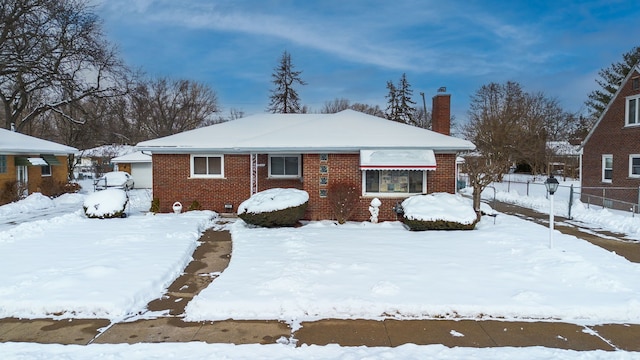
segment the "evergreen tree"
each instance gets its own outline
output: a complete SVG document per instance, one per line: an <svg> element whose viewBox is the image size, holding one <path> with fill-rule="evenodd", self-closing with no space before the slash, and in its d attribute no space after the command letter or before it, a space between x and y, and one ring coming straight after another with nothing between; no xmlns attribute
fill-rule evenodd
<svg viewBox="0 0 640 360"><path fill-rule="evenodd" d="M635 65L639 63L640 59L640 46L636 46L631 50L623 55L622 61L612 64L607 68L601 69L598 73L600 78L595 81L601 88L593 91L588 95L589 100L584 103L588 108L593 119L598 119L618 89L621 83Z"/></svg>
<svg viewBox="0 0 640 360"><path fill-rule="evenodd" d="M403 73L397 88L398 92L399 106L399 110L398 115L402 122L412 125L417 125L417 122L414 116L416 112L416 108L413 106L416 104L412 99L413 90L412 90L410 85L406 78L406 74Z"/></svg>
<svg viewBox="0 0 640 360"><path fill-rule="evenodd" d="M272 81L275 85L275 88L271 90L270 103L267 111L274 113L301 113L306 112L306 108L300 106L300 100L297 92L293 86L296 83L300 85L307 85L300 77L301 71L293 71L294 67L292 63L290 54L285 50L279 64L274 70L272 74Z"/></svg>
<svg viewBox="0 0 640 360"><path fill-rule="evenodd" d="M417 104L411 98L413 91L409 83L406 78L406 74L403 73L397 85L395 85L390 81L387 82L387 89L390 91L386 97L388 100L388 104L386 113L387 119L411 125L417 125L417 122L415 118L416 109L413 105Z"/></svg>
<svg viewBox="0 0 640 360"><path fill-rule="evenodd" d="M398 115L399 102L397 96L398 94L396 86L394 85L392 81L387 81L387 85L388 93L385 97L387 100L388 105L386 109L385 115L387 119L394 121L398 121Z"/></svg>

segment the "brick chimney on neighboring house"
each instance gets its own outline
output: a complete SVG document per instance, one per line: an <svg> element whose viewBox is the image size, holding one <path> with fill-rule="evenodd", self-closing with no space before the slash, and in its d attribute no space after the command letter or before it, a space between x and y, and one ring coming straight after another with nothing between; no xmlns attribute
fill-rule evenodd
<svg viewBox="0 0 640 360"><path fill-rule="evenodd" d="M450 116L451 118L450 99L451 95L447 94L439 93L432 98L432 129L433 131L447 135L450 135Z"/></svg>

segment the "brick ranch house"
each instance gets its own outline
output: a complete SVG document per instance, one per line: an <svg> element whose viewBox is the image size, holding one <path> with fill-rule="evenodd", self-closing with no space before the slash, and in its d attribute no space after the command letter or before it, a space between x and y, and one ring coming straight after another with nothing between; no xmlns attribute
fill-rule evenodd
<svg viewBox="0 0 640 360"><path fill-rule="evenodd" d="M308 192L309 200L305 220L334 219L327 196L332 184L342 182L356 184L361 190L356 212L350 220L365 221L371 217L368 208L373 198L378 197L382 203L379 214L380 221L397 219L393 208L396 203L412 195L439 192L456 193L456 154L476 148L471 142L450 136L450 94L438 94L433 99L433 131L423 129L350 110L332 114L260 114L144 142L137 144L138 150L151 152L153 166L153 196L160 201L160 212L170 212L175 201L181 202L185 208L197 200L203 207L221 213L236 211L240 203L255 193L271 188L296 188Z"/></svg>
<svg viewBox="0 0 640 360"><path fill-rule="evenodd" d="M26 194L25 195L35 192L45 192L57 183L68 183L68 155L77 152L75 148L0 128L0 192L6 191L6 186L17 181Z"/></svg>
<svg viewBox="0 0 640 360"><path fill-rule="evenodd" d="M585 139L582 144L581 179L582 192L581 201L587 203L625 210L628 210L640 201L639 189L640 185L640 65L636 65L622 82L610 102Z"/></svg>

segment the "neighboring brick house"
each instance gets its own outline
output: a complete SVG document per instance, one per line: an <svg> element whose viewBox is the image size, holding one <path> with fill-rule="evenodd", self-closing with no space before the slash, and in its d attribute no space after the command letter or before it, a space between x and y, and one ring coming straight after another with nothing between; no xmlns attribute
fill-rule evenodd
<svg viewBox="0 0 640 360"><path fill-rule="evenodd" d="M449 136L450 122L450 94L439 94L433 98L433 128L444 133L439 133L349 110L333 114L266 114L256 115L139 143L137 149L152 152L153 172L153 196L159 200L161 212L170 212L173 202L180 201L185 207L197 200L204 208L222 213L236 211L240 203L255 193L271 188L295 188L305 190L310 196L305 218L309 220L334 219L327 195L333 184L344 182L355 184L361 191L357 211L350 220L359 221L368 220L371 200L376 197L382 201L379 216L380 221L395 220L394 205L411 195L438 192L456 193L456 157L458 153L472 150L476 147L469 141Z"/></svg>
<svg viewBox="0 0 640 360"><path fill-rule="evenodd" d="M582 202L627 210L639 203L640 171L640 66L636 65L622 82L612 99L585 139L582 144L582 161L581 168Z"/></svg>
<svg viewBox="0 0 640 360"><path fill-rule="evenodd" d="M20 188L27 194L35 192L45 192L59 184L68 182L68 165L67 156L76 152L78 149L0 128L0 192L10 191L6 188L17 182ZM5 199L5 194L0 196Z"/></svg>

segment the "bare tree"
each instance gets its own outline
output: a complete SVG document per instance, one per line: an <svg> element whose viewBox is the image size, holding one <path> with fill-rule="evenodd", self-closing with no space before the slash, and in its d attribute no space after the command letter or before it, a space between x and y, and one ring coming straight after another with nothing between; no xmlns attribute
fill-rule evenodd
<svg viewBox="0 0 640 360"><path fill-rule="evenodd" d="M353 103L355 104L351 105L351 109L367 114L383 118L385 118L385 115L378 105L371 105L360 103Z"/></svg>
<svg viewBox="0 0 640 360"><path fill-rule="evenodd" d="M492 161L508 167L509 161L515 161L514 156L516 147L521 145L518 136L520 128L520 122L525 113L524 100L524 93L520 85L514 82L508 82L503 84L491 83L483 86L471 97L470 108L468 112L469 120L462 130L464 136L476 145L478 152L484 156L491 154Z"/></svg>
<svg viewBox="0 0 640 360"><path fill-rule="evenodd" d="M272 77L275 88L271 90L270 103L267 110L273 113L304 113L309 110L300 106L300 99L298 94L294 87L294 84L307 85L300 77L301 71L294 71L294 66L291 62L291 56L286 50L282 56L279 64L272 74Z"/></svg>
<svg viewBox="0 0 640 360"><path fill-rule="evenodd" d="M122 75L126 70L113 47L104 38L97 16L90 12L86 2L82 0L6 0L0 6L0 100L3 106L0 115L4 120L4 127L9 129L13 123L18 131L23 131L28 124L46 112L54 112L70 121L83 122L64 112L65 107L88 97L106 97L121 93L122 87L119 83Z"/></svg>
<svg viewBox="0 0 640 360"><path fill-rule="evenodd" d="M465 162L463 166L464 172L468 175L469 183L473 190L473 206L478 222L481 218L482 214L480 209L481 197L482 191L494 182L501 181L504 170L505 164L492 159L489 153L488 157L478 152L474 152L463 155Z"/></svg>
<svg viewBox="0 0 640 360"><path fill-rule="evenodd" d="M499 181L512 164L527 165L534 174L546 171L550 154L547 150L547 141L552 140L561 140L561 137L569 136L577 126L576 117L563 111L556 99L546 97L542 92L526 93L517 82L507 82L502 84L492 83L482 86L471 98L468 123L463 126L462 134L476 145L478 156L468 161L470 169L477 172L475 181L480 189L487 184L478 177ZM480 171L496 171L496 173L479 174Z"/></svg>
<svg viewBox="0 0 640 360"><path fill-rule="evenodd" d="M336 113L348 109L383 118L385 118L385 115L378 105L374 105L376 106L361 103L357 103L351 104L349 100L344 98L337 98L332 101L325 102L324 106L320 112L323 113Z"/></svg>
<svg viewBox="0 0 640 360"><path fill-rule="evenodd" d="M131 117L142 132L141 136L147 139L161 137L200 127L212 122L215 113L219 111L216 93L207 86L203 84L187 80L170 80L166 78L162 78L154 80L141 81L131 94Z"/></svg>
<svg viewBox="0 0 640 360"><path fill-rule="evenodd" d="M344 98L337 98L331 101L325 101L323 108L319 112L325 114L336 113L348 109L351 107L349 100Z"/></svg>

